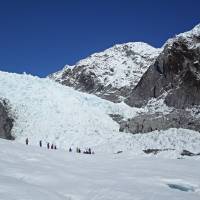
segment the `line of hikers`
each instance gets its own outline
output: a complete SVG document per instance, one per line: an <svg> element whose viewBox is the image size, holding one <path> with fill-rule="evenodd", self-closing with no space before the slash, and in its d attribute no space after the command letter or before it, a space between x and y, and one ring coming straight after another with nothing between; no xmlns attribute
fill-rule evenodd
<svg viewBox="0 0 200 200"><path fill-rule="evenodd" d="M81 149L80 148L76 148L76 153L81 153L81 152L84 154L94 154L94 151L91 151L91 148L87 148L86 150L82 152ZM70 152L72 152L72 148L70 146L69 151Z"/></svg>
<svg viewBox="0 0 200 200"><path fill-rule="evenodd" d="M47 144L47 149L55 149L56 151L57 147L57 146L53 144L50 145L49 141ZM29 139L27 137L25 141L26 145L30 144L29 143ZM42 140L39 141L39 146L42 147L43 145L42 144Z"/></svg>
<svg viewBox="0 0 200 200"><path fill-rule="evenodd" d="M94 154L94 151L91 151L91 148L87 148L86 150L82 152L81 149L77 147L76 149L76 153L81 153L81 152L84 154ZM49 141L47 144L47 149L55 149L56 151L57 147L57 146L53 144L50 145ZM25 141L26 145L29 145L29 140L27 137ZM42 140L39 141L39 146L42 147ZM73 151L71 147L69 148L69 152L72 152Z"/></svg>

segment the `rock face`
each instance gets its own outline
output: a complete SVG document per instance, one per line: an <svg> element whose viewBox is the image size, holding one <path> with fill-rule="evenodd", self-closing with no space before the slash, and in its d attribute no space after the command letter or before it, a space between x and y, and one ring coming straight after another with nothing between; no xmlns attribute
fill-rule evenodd
<svg viewBox="0 0 200 200"><path fill-rule="evenodd" d="M12 140L15 138L11 135L11 128L12 130L14 120L9 116L8 106L5 100L1 101L0 102L0 138Z"/></svg>
<svg viewBox="0 0 200 200"><path fill-rule="evenodd" d="M94 94L102 98L115 102L120 102L126 97L139 81L142 76L151 64L153 63L160 52L160 49L156 49L145 43L137 42L133 43L128 43L120 45L116 45L100 53L96 53L83 60L79 61L76 65L72 66L67 65L64 69L49 76L52 79L64 85L69 86L81 91Z"/></svg>
<svg viewBox="0 0 200 200"><path fill-rule="evenodd" d="M129 97L124 101L131 106L141 107L147 103L150 98L156 98L162 95L165 95L165 102L168 106L172 106L179 109L183 109L189 107L200 104L200 25L197 25L194 29L188 32L180 34L173 39L168 40L164 47L164 49L160 55L157 58L154 64L150 66L137 85L132 91Z"/></svg>
<svg viewBox="0 0 200 200"><path fill-rule="evenodd" d="M198 131L200 130L200 121L196 114L189 112L193 107L199 111L200 99L200 24L195 27L190 31L178 35L174 38L167 41L163 50L157 58L154 64L149 67L137 85L132 91L129 97L124 101L129 105L139 107L147 106L152 98L157 101L161 98L165 104L172 109L169 113L157 112L152 113L147 111L134 118L123 121L120 122L120 131L135 133L145 133L157 130L166 130L170 128L183 128Z"/></svg>
<svg viewBox="0 0 200 200"><path fill-rule="evenodd" d="M144 133L151 132L157 130L166 130L170 128L183 128L198 131L200 130L200 120L193 117L189 111L187 111L179 109L174 110L168 114L158 113L153 114L145 113L133 118L126 121L122 121L120 124L120 131L125 132L130 132L134 134L139 133Z"/></svg>

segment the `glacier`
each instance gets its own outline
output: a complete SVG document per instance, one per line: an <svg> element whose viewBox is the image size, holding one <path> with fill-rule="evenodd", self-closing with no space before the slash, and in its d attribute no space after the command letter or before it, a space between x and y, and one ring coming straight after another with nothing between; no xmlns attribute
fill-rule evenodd
<svg viewBox="0 0 200 200"><path fill-rule="evenodd" d="M33 146L27 146L13 142L4 140L0 140L0 199L5 200L97 200L128 200L139 199L143 200L150 199L169 200L167 199L176 200L184 199L191 200L200 200L200 176L199 172L200 164L199 160L187 159L171 159L141 156L140 157L127 154L109 155L102 154L94 155L87 155L72 153L62 150L49 150Z"/></svg>
<svg viewBox="0 0 200 200"><path fill-rule="evenodd" d="M17 74L0 72L0 83L1 87L0 92L0 97L7 99L11 108L11 112L15 121L12 131L12 135L15 136L17 142L24 143L28 137L31 145L37 145L41 139L45 146L47 142L54 143L58 148L65 149L79 147L83 149L90 147L97 152L101 152L114 153L118 151L128 152L129 151L135 154L144 154L143 149L154 148L162 149L165 148L176 149L172 152L162 153L163 156L169 156L178 157L183 148L198 153L200 152L200 136L198 132L184 129L171 129L164 131L156 131L146 134L138 134L134 135L130 133L125 133L119 132L119 125L108 115L113 114L118 114L126 118L136 115L143 111L156 106L152 103L149 107L140 108L132 108L122 102L116 104L93 95L79 92L72 88L61 85L47 78L40 78L25 74ZM163 111L167 109L164 106Z"/></svg>

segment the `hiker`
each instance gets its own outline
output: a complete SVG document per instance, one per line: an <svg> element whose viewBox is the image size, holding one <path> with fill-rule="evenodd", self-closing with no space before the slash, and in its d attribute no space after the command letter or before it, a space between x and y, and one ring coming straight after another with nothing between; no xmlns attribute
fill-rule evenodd
<svg viewBox="0 0 200 200"><path fill-rule="evenodd" d="M39 146L42 147L42 140L39 141Z"/></svg>
<svg viewBox="0 0 200 200"><path fill-rule="evenodd" d="M28 145L29 141L27 137L25 141L26 143L26 145Z"/></svg>
<svg viewBox="0 0 200 200"><path fill-rule="evenodd" d="M77 153L81 153L80 147L79 149L77 146L76 151Z"/></svg>
<svg viewBox="0 0 200 200"><path fill-rule="evenodd" d="M69 149L69 152L72 152L71 146Z"/></svg>
<svg viewBox="0 0 200 200"><path fill-rule="evenodd" d="M51 148L50 147L49 141L47 144L47 149Z"/></svg>
<svg viewBox="0 0 200 200"><path fill-rule="evenodd" d="M57 148L56 144L54 147L55 151Z"/></svg>
<svg viewBox="0 0 200 200"><path fill-rule="evenodd" d="M83 153L85 154L89 154L89 152L87 148Z"/></svg>
<svg viewBox="0 0 200 200"><path fill-rule="evenodd" d="M77 153L81 153L81 149L79 148L77 148Z"/></svg>
<svg viewBox="0 0 200 200"><path fill-rule="evenodd" d="M82 153L87 154L92 154L91 148L89 148L87 149Z"/></svg>
<svg viewBox="0 0 200 200"><path fill-rule="evenodd" d="M51 148L52 149L54 149L54 145L52 143Z"/></svg>

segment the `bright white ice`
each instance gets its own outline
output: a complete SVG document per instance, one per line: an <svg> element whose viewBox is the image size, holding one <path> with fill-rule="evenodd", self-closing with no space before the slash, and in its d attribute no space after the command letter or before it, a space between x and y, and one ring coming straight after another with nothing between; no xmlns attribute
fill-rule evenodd
<svg viewBox="0 0 200 200"><path fill-rule="evenodd" d="M9 142L5 140L0 140L0 199L3 200L148 200L200 200L200 164L199 160L185 159L167 159L152 157L143 157L145 156L136 157L129 154L108 155L104 154L88 155L79 154L58 150L48 150L44 148L35 147L31 146L27 146L13 142Z"/></svg>
<svg viewBox="0 0 200 200"><path fill-rule="evenodd" d="M15 123L12 132L16 139L24 144L26 136L32 145L38 145L39 140L42 140L45 145L48 142L56 144L57 147L67 149L71 146L75 148L78 147L82 148L91 147L97 152L106 152L113 153L119 151L129 151L134 154L143 154L142 150L150 148L156 148L161 149L166 148L175 149L177 151L161 153L166 157L178 157L183 149L198 153L200 152L200 135L198 132L181 129L171 129L164 131L155 131L151 133L134 135L132 134L119 132L119 125L110 118L108 114L119 114L126 117L132 117L141 111L148 110L148 108L140 109L132 108L122 103L118 105L95 96L79 92L69 87L63 86L48 79L42 79L28 75L23 75L0 72L0 97L8 99L11 107L11 112L15 114ZM167 112L168 108L164 107L161 101L159 106L152 102L149 108L153 113L156 107L162 107L163 111Z"/></svg>

